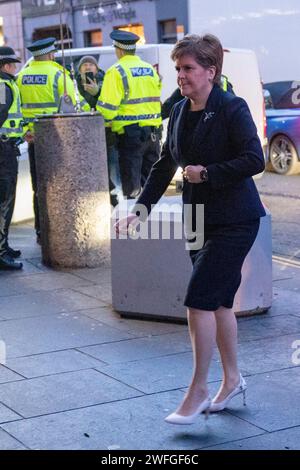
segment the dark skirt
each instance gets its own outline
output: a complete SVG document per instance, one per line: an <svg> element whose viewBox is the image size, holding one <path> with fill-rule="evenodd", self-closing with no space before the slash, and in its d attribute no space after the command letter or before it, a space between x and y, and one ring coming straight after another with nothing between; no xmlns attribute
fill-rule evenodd
<svg viewBox="0 0 300 470"><path fill-rule="evenodd" d="M243 263L255 240L259 229L260 218L245 224L219 225L209 225L205 226L204 235L204 244L201 249L194 251L190 251L190 255L193 265L193 270L185 298L184 305L191 308L202 310L214 311L221 307L232 308L235 295L241 282L241 272Z"/></svg>

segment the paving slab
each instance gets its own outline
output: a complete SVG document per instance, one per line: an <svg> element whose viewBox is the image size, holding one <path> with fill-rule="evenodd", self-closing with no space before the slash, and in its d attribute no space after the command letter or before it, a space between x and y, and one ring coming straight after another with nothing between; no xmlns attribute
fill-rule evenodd
<svg viewBox="0 0 300 470"><path fill-rule="evenodd" d="M26 418L46 414L94 405L141 395L138 391L95 370L86 370L71 372L38 378L23 380L25 381L5 384L0 385L0 401L5 405Z"/></svg>
<svg viewBox="0 0 300 470"><path fill-rule="evenodd" d="M292 427L300 426L299 392L300 388L300 370L297 366L286 370L270 372L263 374L258 374L247 378L248 387L247 396L247 407L241 406L241 400L237 397L227 410L232 414L254 425L264 429L270 432Z"/></svg>
<svg viewBox="0 0 300 470"><path fill-rule="evenodd" d="M279 315L283 315L288 314L300 316L300 293L294 292L291 295L291 291L280 288L274 287L273 292L273 301L271 309L268 311L268 315L272 316Z"/></svg>
<svg viewBox="0 0 300 470"><path fill-rule="evenodd" d="M300 335L300 318L292 315L280 315L272 318L266 314L258 317L246 318L238 322L238 337L239 343L246 341L251 341L257 339L270 338L274 338L279 336L291 334L299 332Z"/></svg>
<svg viewBox="0 0 300 470"><path fill-rule="evenodd" d="M160 450L169 449L179 449L192 450L210 445L226 442L230 439L237 439L257 435L263 433L260 429L228 414L211 417L207 423L202 415L193 426L173 426L164 422L164 417L177 407L182 395L178 391L140 397L57 414L24 420L18 423L4 423L3 428L22 441L32 449L99 449L103 450L112 449L120 450L125 449L156 449Z"/></svg>
<svg viewBox="0 0 300 470"><path fill-rule="evenodd" d="M280 431L270 433L266 433L261 435L249 438L239 440L207 448L209 450L300 450L300 427L292 427L292 428Z"/></svg>
<svg viewBox="0 0 300 470"><path fill-rule="evenodd" d="M13 273L6 277L2 276L0 291L0 297L19 294L26 294L41 291L48 291L56 289L71 288L82 286L88 286L90 282L67 273L55 272L52 271L39 274L19 276L12 276Z"/></svg>
<svg viewBox="0 0 300 470"><path fill-rule="evenodd" d="M299 369L300 356L292 345L300 340L300 268L292 261L274 259L273 268L274 298L272 308L265 315L239 319L239 349L240 367L248 382L247 407L243 407L241 396L234 397L226 411L212 415L207 424L201 416L194 426L170 426L162 419L177 407L191 379L193 361L187 326L121 318L111 307L110 268L54 270L42 265L39 246L35 242L32 223L11 228L11 245L23 250L24 272L12 273L0 272L0 340L5 341L7 354L6 363L0 369L0 448L65 449L230 449L299 447L300 421L299 400L300 378ZM212 395L219 389L222 373L219 355L215 349L209 376L209 388Z"/></svg>
<svg viewBox="0 0 300 470"><path fill-rule="evenodd" d="M7 360L6 365L12 370L20 374L26 378L31 378L67 372L91 368L99 366L99 360L95 359L75 350L66 350L57 352L33 355L26 357L12 358Z"/></svg>
<svg viewBox="0 0 300 470"><path fill-rule="evenodd" d="M109 283L104 284L103 282L103 284L73 287L73 291L74 290L81 293L95 298L101 300L107 304L109 305L112 303L111 284Z"/></svg>
<svg viewBox="0 0 300 470"><path fill-rule="evenodd" d="M136 339L132 339L111 344L105 344L83 348L80 348L80 350L109 364L114 364L135 361L152 358L162 357L168 355L189 351L191 351L191 344L187 330L186 332L170 334L168 336L164 335L147 337Z"/></svg>
<svg viewBox="0 0 300 470"><path fill-rule="evenodd" d="M25 450L28 448L27 447L17 440L9 435L10 434L4 431L5 430L0 429L0 450Z"/></svg>
<svg viewBox="0 0 300 470"><path fill-rule="evenodd" d="M273 286L279 288L281 288L291 293L295 293L299 294L300 292L299 282L299 278L295 277L292 277L288 278L276 281L273 282Z"/></svg>
<svg viewBox="0 0 300 470"><path fill-rule="evenodd" d="M96 369L102 371L106 374L131 386L145 393L154 393L181 388L188 386L191 379L193 367L193 360L191 352L185 352L161 357L105 366L100 366ZM211 366L209 374L209 381L216 381L222 378L220 362L213 360Z"/></svg>
<svg viewBox="0 0 300 470"><path fill-rule="evenodd" d="M44 315L55 314L66 312L73 312L89 308L98 307L107 305L99 300L74 291L70 289L58 289L60 290L46 291L40 291L27 294L10 296L1 298L1 319L13 319Z"/></svg>
<svg viewBox="0 0 300 470"><path fill-rule="evenodd" d="M298 268L294 266L290 266L288 262L286 262L290 259L287 257L283 258L278 255L275 254L275 257L278 257L282 260L277 262L275 258L273 258L272 267L272 278L275 282L282 279L285 279L293 277L297 274Z"/></svg>
<svg viewBox="0 0 300 470"><path fill-rule="evenodd" d="M0 384L3 383L10 382L23 379L24 378L20 375L14 372L1 363L0 366Z"/></svg>
<svg viewBox="0 0 300 470"><path fill-rule="evenodd" d="M299 366L293 359L295 352L295 342L299 341L299 349L300 347L300 334L287 335L278 337L275 342L273 338L239 343L239 364L242 369L246 370L248 374L257 374ZM299 364L300 362L300 351L299 353Z"/></svg>
<svg viewBox="0 0 300 470"><path fill-rule="evenodd" d="M1 284L4 279L4 278L9 279L13 279L21 277L28 276L34 274L42 274L50 271L46 268L42 269L34 265L25 259L19 258L15 261L20 262L18 261L22 262L23 266L23 269L18 271L8 271L8 273L5 273L5 271L0 270L0 280Z"/></svg>
<svg viewBox="0 0 300 470"><path fill-rule="evenodd" d="M121 332L109 326L96 321L77 313L68 313L63 314L34 317L5 321L1 321L1 339L5 341L7 360L12 357L28 356L32 354L37 354L94 345L108 342L119 341L124 339L128 339L132 336L126 332Z"/></svg>
<svg viewBox="0 0 300 470"><path fill-rule="evenodd" d="M27 259L35 257L41 257L41 249L40 245L36 243L36 239L34 230L33 225L30 221L29 225L27 222L20 224L12 225L10 228L10 237L9 235L10 246L15 249L20 249L22 252L22 259Z"/></svg>
<svg viewBox="0 0 300 470"><path fill-rule="evenodd" d="M104 283L110 283L111 281L111 269L107 267L101 267L97 268L91 268L69 269L63 270L81 278L89 281L95 284Z"/></svg>
<svg viewBox="0 0 300 470"><path fill-rule="evenodd" d="M83 310L80 313L94 319L118 329L129 333L135 336L153 336L171 333L187 331L187 326L179 324L154 321L149 321L130 319L124 319L110 307L101 307L98 308Z"/></svg>
<svg viewBox="0 0 300 470"><path fill-rule="evenodd" d="M3 423L16 420L22 419L22 417L1 403L0 404L0 423ZM0 445L0 450L1 448L1 443ZM1 442L1 438L0 440Z"/></svg>
<svg viewBox="0 0 300 470"><path fill-rule="evenodd" d="M276 288L280 288L287 291L297 293L295 294L300 294L300 287L299 283L300 279L300 267L299 262L293 259L293 256L289 257L285 257L280 261L273 260L273 286ZM293 263L297 263L294 266Z"/></svg>

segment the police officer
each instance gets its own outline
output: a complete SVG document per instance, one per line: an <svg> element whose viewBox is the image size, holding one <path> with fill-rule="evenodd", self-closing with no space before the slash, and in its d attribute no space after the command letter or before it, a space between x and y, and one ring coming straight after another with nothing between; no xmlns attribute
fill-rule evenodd
<svg viewBox="0 0 300 470"><path fill-rule="evenodd" d="M95 109L100 95L104 79L105 73L99 66L97 60L92 56L83 56L78 63L78 73L76 77L79 92L83 98L80 104L84 111L90 111L91 109ZM109 184L111 204L115 206L119 203L118 198L122 194L119 168L118 153L116 146L116 138L110 127L106 127L106 140L107 158L109 177ZM93 75L93 79L85 76L87 72L92 73Z"/></svg>
<svg viewBox="0 0 300 470"><path fill-rule="evenodd" d="M32 185L34 195L33 202L35 217L35 228L37 236L37 242L40 242L40 225L38 208L36 167L35 163L33 122L36 116L40 114L52 114L57 112L61 96L64 96L64 71L65 73L66 91L71 98L74 105L76 104L75 91L73 82L70 77L69 72L64 69L61 65L55 62L54 53L56 50L54 43L57 39L49 37L35 42L27 48L32 54L34 59L30 64L19 73L17 81L20 90L22 102L22 110L24 117L29 123L30 134L26 137L29 144L29 156Z"/></svg>
<svg viewBox="0 0 300 470"><path fill-rule="evenodd" d="M16 63L22 62L16 56L14 50L9 47L0 47L0 270L18 270L22 268L22 263L15 262L14 258L18 258L21 254L20 250L13 250L8 244L8 233L14 207L16 189L18 165L17 158L20 154L17 144L22 142L23 131L20 96L18 88L15 82Z"/></svg>
<svg viewBox="0 0 300 470"><path fill-rule="evenodd" d="M152 166L158 158L160 149L159 138L161 119L161 112L160 97L161 83L158 75L154 68L148 63L143 61L135 54L136 46L139 36L127 31L115 30L109 35L112 39L118 61L106 72L97 108L103 115L107 125L111 125L112 129L117 135L117 140L122 187L124 196L128 198L137 197L148 176Z"/></svg>

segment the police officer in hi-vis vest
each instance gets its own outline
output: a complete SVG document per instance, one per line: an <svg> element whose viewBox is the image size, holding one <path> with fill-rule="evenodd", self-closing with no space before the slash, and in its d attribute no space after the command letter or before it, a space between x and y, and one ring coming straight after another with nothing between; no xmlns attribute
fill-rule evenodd
<svg viewBox="0 0 300 470"><path fill-rule="evenodd" d="M119 154L119 162L123 194L128 198L133 198L138 195L148 176L153 164L159 159L160 145L159 140L161 120L161 106L160 102L161 86L160 79L155 69L148 63L142 60L135 54L136 46L139 36L127 31L117 30L110 33L118 60L106 73L97 106L97 110L101 112L107 125L111 126L112 130L116 134Z"/></svg>
<svg viewBox="0 0 300 470"><path fill-rule="evenodd" d="M37 242L40 242L40 228L37 192L38 193L34 151L34 143L33 122L36 116L40 114L52 114L57 112L60 100L60 97L64 95L64 71L66 74L66 91L75 106L76 102L74 85L68 71L64 69L61 65L55 62L54 55L56 48L54 44L56 40L55 38L46 38L35 42L27 48L32 54L34 58L27 67L22 70L18 76L17 82L21 95L23 116L29 123L30 134L27 140L29 144L29 154L31 178L34 195L33 201L35 217L35 228L37 236Z"/></svg>
<svg viewBox="0 0 300 470"><path fill-rule="evenodd" d="M21 155L17 145L23 141L23 120L21 112L21 106L19 90L15 82L16 63L22 62L17 58L13 49L9 47L0 47L0 270L18 270L22 268L22 264L14 260L21 255L21 251L12 249L8 244L8 233L14 208L17 178L18 166L17 156Z"/></svg>

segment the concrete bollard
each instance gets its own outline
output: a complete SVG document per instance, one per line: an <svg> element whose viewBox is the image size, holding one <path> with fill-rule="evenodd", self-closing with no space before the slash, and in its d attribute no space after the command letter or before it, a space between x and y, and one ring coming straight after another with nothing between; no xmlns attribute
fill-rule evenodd
<svg viewBox="0 0 300 470"><path fill-rule="evenodd" d="M55 267L96 267L110 262L110 206L106 150L104 123L101 115L89 113L84 114L46 115L39 118L35 123L35 150L38 184L38 196L41 230L42 257L44 264Z"/></svg>
<svg viewBox="0 0 300 470"><path fill-rule="evenodd" d="M185 240L172 238L168 240L160 239L113 239L111 247L112 281L112 307L124 317L186 322L186 310L183 303L192 268L188 253L185 249ZM272 253L271 214L267 211L267 215L261 219L260 229L257 238L244 263L242 271L242 281L235 298L234 309L237 316L245 316L254 315L266 312L272 304ZM164 197L160 200L163 210L155 209L152 214L153 220L159 223L159 233L162 234L162 216L170 215L171 225L170 234L178 232L176 225L181 226L181 220L182 204L180 195L173 197ZM148 221L149 234L151 233L150 221Z"/></svg>

